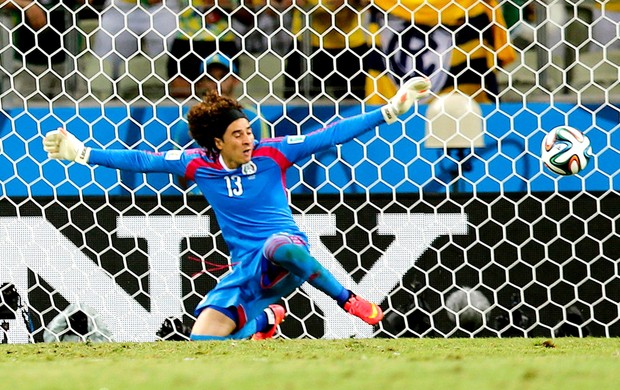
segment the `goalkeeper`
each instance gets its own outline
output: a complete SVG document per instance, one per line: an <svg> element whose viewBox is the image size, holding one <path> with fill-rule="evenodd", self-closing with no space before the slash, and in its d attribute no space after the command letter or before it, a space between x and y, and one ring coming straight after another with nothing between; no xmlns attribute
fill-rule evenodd
<svg viewBox="0 0 620 390"><path fill-rule="evenodd" d="M49 132L44 139L44 148L50 158L100 165L122 170L142 172L165 172L183 176L197 184L214 211L234 265L232 269L204 298L195 309L196 320L191 333L191 340L256 339L272 338L286 314L284 307L275 303L306 282L333 298L344 310L371 325L379 323L384 318L381 308L346 289L309 252L307 236L296 225L289 205L284 180L286 170L296 162L325 149L350 141L382 124L395 122L398 116L408 112L415 101L429 95L430 83L426 78L414 77L401 87L394 98L379 109L344 119L310 134L255 141L249 122L240 105L233 99L209 93L188 112L189 132L200 148L156 153L133 150L103 150L86 147L64 128Z"/></svg>

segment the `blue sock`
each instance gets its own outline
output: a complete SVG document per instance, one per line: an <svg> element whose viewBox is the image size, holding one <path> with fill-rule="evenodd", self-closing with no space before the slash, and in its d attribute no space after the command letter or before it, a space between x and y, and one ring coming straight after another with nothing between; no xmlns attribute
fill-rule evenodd
<svg viewBox="0 0 620 390"><path fill-rule="evenodd" d="M304 247L294 244L284 244L277 249L273 254L272 260L295 275L307 281L312 285L332 298L336 300L338 304L342 306L349 298L351 293L340 284L330 272L326 269L313 257L309 253Z"/></svg>
<svg viewBox="0 0 620 390"><path fill-rule="evenodd" d="M344 307L344 305L349 299L353 294L351 291L347 289L343 289L341 293L341 294L334 298L339 306Z"/></svg>
<svg viewBox="0 0 620 390"><path fill-rule="evenodd" d="M224 336L218 336L200 335L190 334L190 340L193 341L220 341L228 339L230 337Z"/></svg>
<svg viewBox="0 0 620 390"><path fill-rule="evenodd" d="M262 313L257 316L255 320L256 322L256 329L260 332L262 332L268 330L271 326L268 321L268 317L266 312L264 310Z"/></svg>

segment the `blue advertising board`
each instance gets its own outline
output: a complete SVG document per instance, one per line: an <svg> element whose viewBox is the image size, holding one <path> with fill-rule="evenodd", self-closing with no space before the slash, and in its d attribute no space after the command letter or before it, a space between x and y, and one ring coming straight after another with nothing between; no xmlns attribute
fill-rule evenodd
<svg viewBox="0 0 620 390"><path fill-rule="evenodd" d="M287 184L293 194L316 192L321 194L340 193L386 193L500 192L579 191L620 190L620 136L618 132L620 109L612 106L590 107L565 103L551 105L542 103L503 103L499 105L481 105L485 124L485 146L471 150L426 148L424 144L426 105L420 105L417 112L406 120L405 138L400 124L384 125L354 141L315 156L303 169L289 169ZM184 120L181 109L175 106L113 107L89 107L14 109L0 112L0 194L6 196L122 195L132 193L139 195L172 195L181 193L174 185L174 178L167 174L141 174L122 172L103 167L90 167L48 160L41 143L43 134L63 125L89 146L105 148L128 148L153 151L165 151L175 147L170 136L172 127ZM544 168L539 158L541 141L547 130L564 123L586 132L591 140L595 156L585 170L576 176L558 177ZM269 106L260 106L260 114L278 136L310 132L329 122L361 112L359 105L341 106L337 110L332 106Z"/></svg>

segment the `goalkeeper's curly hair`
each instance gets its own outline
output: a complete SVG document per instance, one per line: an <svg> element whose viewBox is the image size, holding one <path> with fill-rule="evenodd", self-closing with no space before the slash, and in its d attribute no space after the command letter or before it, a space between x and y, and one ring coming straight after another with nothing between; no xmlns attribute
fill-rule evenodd
<svg viewBox="0 0 620 390"><path fill-rule="evenodd" d="M215 138L222 139L229 123L221 120L232 110L242 111L243 107L234 99L220 95L215 91L210 91L204 95L201 102L195 105L189 110L188 115L189 132L191 137L212 156L218 155L219 151L216 147L215 142Z"/></svg>

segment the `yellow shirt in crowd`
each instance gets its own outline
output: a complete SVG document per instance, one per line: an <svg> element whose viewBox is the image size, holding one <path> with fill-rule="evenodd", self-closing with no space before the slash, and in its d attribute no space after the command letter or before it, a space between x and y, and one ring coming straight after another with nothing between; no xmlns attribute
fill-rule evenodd
<svg viewBox="0 0 620 390"><path fill-rule="evenodd" d="M359 11L363 10L362 0L306 0L304 8L305 12L303 13L297 9L293 12L292 31L297 37L299 41L304 39L304 30L303 30L305 15L309 15L310 25L309 33L312 47L318 47L322 46L327 49L335 49L349 47L357 47L366 43L367 39L367 34L363 27L363 22L364 14ZM343 7L342 4L348 4Z"/></svg>
<svg viewBox="0 0 620 390"><path fill-rule="evenodd" d="M620 0L608 0L601 3L597 2L595 3L595 7L599 9L604 9L605 11L612 12L620 12Z"/></svg>
<svg viewBox="0 0 620 390"><path fill-rule="evenodd" d="M499 61L499 65L505 65L517 59L514 49L509 44L509 38L504 18L497 0L489 0L485 1L477 0L374 0L375 5L390 14L406 20L410 20L416 25L434 26L439 25L456 27L469 20L486 13L489 20L493 21L492 25L494 41L494 46L488 50L479 47L479 43L473 42L474 47L469 47L474 51L466 50L467 54L460 52L453 57L453 63L461 63L468 58L479 58L486 55L491 68L495 66L495 52Z"/></svg>
<svg viewBox="0 0 620 390"><path fill-rule="evenodd" d="M182 0L181 5L181 11L179 17L179 26L180 32L177 38L188 40L213 41L217 40L222 41L233 41L236 37L229 29L228 16L222 12L219 8L213 7L214 0ZM239 0L229 0L233 8L239 6Z"/></svg>

